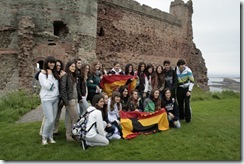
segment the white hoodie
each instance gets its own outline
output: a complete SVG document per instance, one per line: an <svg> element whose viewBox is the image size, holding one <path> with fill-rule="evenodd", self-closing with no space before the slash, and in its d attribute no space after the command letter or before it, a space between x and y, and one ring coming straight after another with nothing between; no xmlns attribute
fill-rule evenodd
<svg viewBox="0 0 244 164"><path fill-rule="evenodd" d="M44 75L41 71L39 75L39 80L41 87L40 96L41 100L54 100L58 98L59 94L58 80L52 75L48 75L48 78L47 78L45 73Z"/></svg>

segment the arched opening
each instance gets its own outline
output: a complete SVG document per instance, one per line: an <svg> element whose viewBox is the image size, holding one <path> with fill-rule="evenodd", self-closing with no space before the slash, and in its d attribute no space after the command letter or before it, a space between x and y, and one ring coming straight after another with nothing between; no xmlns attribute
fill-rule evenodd
<svg viewBox="0 0 244 164"><path fill-rule="evenodd" d="M39 60L36 64L36 68L39 69L43 69L44 60L43 62L43 60Z"/></svg>

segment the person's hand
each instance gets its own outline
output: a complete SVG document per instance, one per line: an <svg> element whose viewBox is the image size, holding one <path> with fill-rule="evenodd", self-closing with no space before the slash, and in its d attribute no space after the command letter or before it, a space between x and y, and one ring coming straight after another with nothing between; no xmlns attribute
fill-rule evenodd
<svg viewBox="0 0 244 164"><path fill-rule="evenodd" d="M139 109L135 109L135 111L139 112Z"/></svg>
<svg viewBox="0 0 244 164"><path fill-rule="evenodd" d="M48 74L52 75L50 74L52 74L52 70L51 69L47 69Z"/></svg>
<svg viewBox="0 0 244 164"><path fill-rule="evenodd" d="M191 92L189 91L187 91L186 96L191 96Z"/></svg>
<svg viewBox="0 0 244 164"><path fill-rule="evenodd" d="M146 98L146 94L147 95L145 91L143 94L143 98Z"/></svg>
<svg viewBox="0 0 244 164"><path fill-rule="evenodd" d="M93 83L93 80L89 80L90 83Z"/></svg>
<svg viewBox="0 0 244 164"><path fill-rule="evenodd" d="M173 119L174 119L174 115L170 112L167 114Z"/></svg>
<svg viewBox="0 0 244 164"><path fill-rule="evenodd" d="M60 75L60 79L64 74L65 76L66 72L62 70L61 69Z"/></svg>

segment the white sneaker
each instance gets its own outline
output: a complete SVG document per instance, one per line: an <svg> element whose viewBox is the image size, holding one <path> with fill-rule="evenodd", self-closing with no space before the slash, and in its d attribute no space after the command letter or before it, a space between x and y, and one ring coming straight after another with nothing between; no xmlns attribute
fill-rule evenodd
<svg viewBox="0 0 244 164"><path fill-rule="evenodd" d="M54 141L54 139L50 137L49 140L50 143L56 143L56 141Z"/></svg>
<svg viewBox="0 0 244 164"><path fill-rule="evenodd" d="M44 136L42 139L42 145L47 145L48 143L46 138Z"/></svg>
<svg viewBox="0 0 244 164"><path fill-rule="evenodd" d="M118 134L114 134L112 135L113 139L121 139L121 136Z"/></svg>

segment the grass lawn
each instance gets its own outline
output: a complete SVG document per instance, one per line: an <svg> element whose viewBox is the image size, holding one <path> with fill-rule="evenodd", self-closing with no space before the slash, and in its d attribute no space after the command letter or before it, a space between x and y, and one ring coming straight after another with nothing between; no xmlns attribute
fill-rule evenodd
<svg viewBox="0 0 244 164"><path fill-rule="evenodd" d="M39 136L39 129L42 122L15 124L17 123L0 122L0 132L1 130L0 140L1 144L0 149L0 159L5 160L85 160L87 161L114 160L118 161L123 160L128 160L132 161L137 160L165 160L170 161L185 160L216 160L241 161L241 155L240 106L240 98L229 98L227 99L214 99L192 102L192 121L189 125L182 121L182 127L179 129L170 129L166 131L148 135L141 135L134 139L130 140L114 140L106 147L93 147L84 151L77 142L66 143L64 123L62 120L60 133L53 138L58 142L55 144L49 144L45 146L41 145L41 136Z"/></svg>

